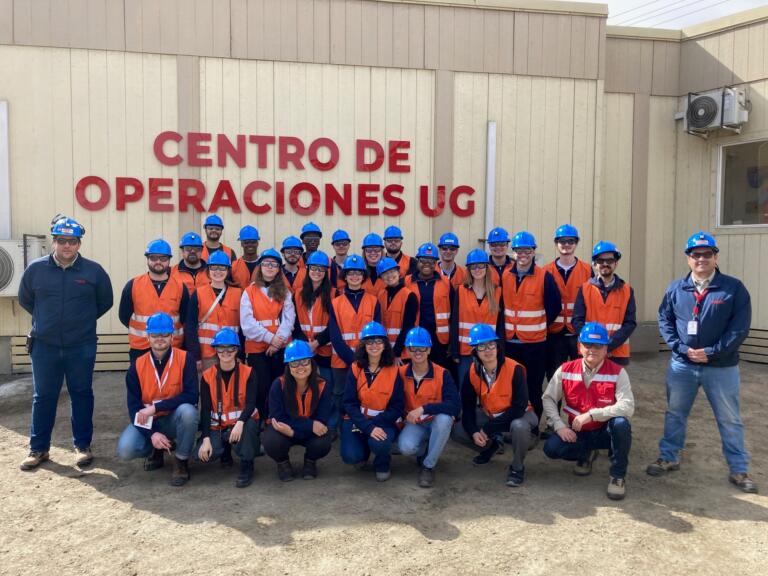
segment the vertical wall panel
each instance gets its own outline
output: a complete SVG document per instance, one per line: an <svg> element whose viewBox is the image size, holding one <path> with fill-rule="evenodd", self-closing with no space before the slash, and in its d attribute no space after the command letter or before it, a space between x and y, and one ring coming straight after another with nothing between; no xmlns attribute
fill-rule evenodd
<svg viewBox="0 0 768 576"><path fill-rule="evenodd" d="M426 63L426 50L427 34L425 18L425 14L426 6L409 6L409 48L408 57L409 67L416 68L429 67Z"/></svg>
<svg viewBox="0 0 768 576"><path fill-rule="evenodd" d="M13 11L13 0L0 0L0 44L9 44L13 43L13 26L14 22Z"/></svg>

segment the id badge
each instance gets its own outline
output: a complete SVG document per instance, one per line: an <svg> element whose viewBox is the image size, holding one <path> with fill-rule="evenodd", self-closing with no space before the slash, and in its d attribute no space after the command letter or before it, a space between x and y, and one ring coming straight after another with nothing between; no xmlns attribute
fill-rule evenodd
<svg viewBox="0 0 768 576"><path fill-rule="evenodd" d="M687 327L687 334L693 336L697 335L698 331L698 323L696 320L692 320L688 322Z"/></svg>

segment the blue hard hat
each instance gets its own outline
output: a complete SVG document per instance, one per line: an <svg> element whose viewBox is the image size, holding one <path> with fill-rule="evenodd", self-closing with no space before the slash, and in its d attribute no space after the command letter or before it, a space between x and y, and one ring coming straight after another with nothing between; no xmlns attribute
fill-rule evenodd
<svg viewBox="0 0 768 576"><path fill-rule="evenodd" d="M306 261L306 265L318 266L322 266L328 268L330 267L330 260L327 254L323 251L317 250L310 254Z"/></svg>
<svg viewBox="0 0 768 576"><path fill-rule="evenodd" d="M294 340L286 346L284 353L284 363L289 363L291 362L309 358L313 358L314 354L309 344L303 340Z"/></svg>
<svg viewBox="0 0 768 576"><path fill-rule="evenodd" d="M459 247L459 238L455 234L451 232L447 232L440 236L438 243L438 247L448 246Z"/></svg>
<svg viewBox="0 0 768 576"><path fill-rule="evenodd" d="M468 253L466 257L466 265L468 266L474 264L489 264L489 257L487 253L479 248L475 248Z"/></svg>
<svg viewBox="0 0 768 576"><path fill-rule="evenodd" d="M260 264L265 258L270 258L275 260L282 265L282 257L280 253L273 248L269 249L265 250L260 254L259 261Z"/></svg>
<svg viewBox="0 0 768 576"><path fill-rule="evenodd" d="M182 248L187 246L194 247L203 247L203 243L202 239L198 233L192 232L188 232L182 236L178 247Z"/></svg>
<svg viewBox="0 0 768 576"><path fill-rule="evenodd" d="M409 347L423 347L432 348L432 343L431 336L427 330L421 327L415 327L407 332L404 346Z"/></svg>
<svg viewBox="0 0 768 576"><path fill-rule="evenodd" d="M430 258L435 260L439 259L438 250L434 244L430 243L425 243L420 245L418 249L416 254L416 258Z"/></svg>
<svg viewBox="0 0 768 576"><path fill-rule="evenodd" d="M396 226L389 226L384 230L383 239L402 239L403 237L402 232L400 228Z"/></svg>
<svg viewBox="0 0 768 576"><path fill-rule="evenodd" d="M498 340L499 338L493 326L486 324L476 324L469 330L469 346L475 346L487 342Z"/></svg>
<svg viewBox="0 0 768 576"><path fill-rule="evenodd" d="M510 240L509 233L504 228L500 227L494 227L488 234L486 242L488 243L509 242Z"/></svg>
<svg viewBox="0 0 768 576"><path fill-rule="evenodd" d="M373 247L385 247L382 239L378 234L372 233L368 233L363 239L362 248Z"/></svg>
<svg viewBox="0 0 768 576"><path fill-rule="evenodd" d="M214 337L211 344L212 347L225 346L240 346L240 342L238 334L230 328L223 328L217 332Z"/></svg>
<svg viewBox="0 0 768 576"><path fill-rule="evenodd" d="M337 229L332 235L331 244L340 241L352 241L349 235L346 231L342 229Z"/></svg>
<svg viewBox="0 0 768 576"><path fill-rule="evenodd" d="M216 226L224 228L224 224L222 219L218 215L214 214L210 214L205 220L202 227L212 226Z"/></svg>
<svg viewBox="0 0 768 576"><path fill-rule="evenodd" d="M582 328L579 334L579 341L583 343L589 343L603 345L608 345L610 342L610 338L606 327L597 322L587 322Z"/></svg>
<svg viewBox="0 0 768 576"><path fill-rule="evenodd" d="M719 252L719 248L717 246L715 238L711 235L703 231L700 231L689 237L686 246L685 253L688 254L695 248L710 248L715 253Z"/></svg>
<svg viewBox="0 0 768 576"><path fill-rule="evenodd" d="M313 233L319 234L322 239L322 232L319 226L312 222L308 222L302 226L299 237L303 239L306 234Z"/></svg>
<svg viewBox="0 0 768 576"><path fill-rule="evenodd" d="M259 241L260 237L258 229L253 226L249 225L244 225L240 230L238 238L239 241Z"/></svg>
<svg viewBox="0 0 768 576"><path fill-rule="evenodd" d="M298 249L303 250L303 245L300 239L294 236L288 236L283 240L282 245L280 250L281 252L287 249Z"/></svg>
<svg viewBox="0 0 768 576"><path fill-rule="evenodd" d="M85 234L85 230L83 226L73 219L68 217L60 217L52 223L51 230L51 236L57 236L81 238Z"/></svg>
<svg viewBox="0 0 768 576"><path fill-rule="evenodd" d="M373 321L366 324L362 329L360 336L361 340L364 340L368 338L373 338L377 337L386 338L387 336L386 330L383 325L378 322Z"/></svg>
<svg viewBox="0 0 768 576"><path fill-rule="evenodd" d="M172 334L174 331L174 326L172 318L167 314L163 312L159 312L150 316L147 321L146 328L146 334Z"/></svg>
<svg viewBox="0 0 768 576"><path fill-rule="evenodd" d="M210 266L214 265L231 267L231 261L228 255L224 252L218 249L217 251L210 253L208 258L207 265Z"/></svg>
<svg viewBox="0 0 768 576"><path fill-rule="evenodd" d="M356 254L349 254L346 258L342 268L343 271L357 270L364 271L366 270L366 265L361 256Z"/></svg>
<svg viewBox="0 0 768 576"><path fill-rule="evenodd" d="M164 255L170 257L172 256L172 249L169 243L162 239L157 239L149 242L145 251L144 255L148 256L151 254Z"/></svg>
<svg viewBox="0 0 768 576"><path fill-rule="evenodd" d="M529 232L525 231L520 231L513 236L512 243L512 249L523 248L530 248L534 249L537 247L536 242L534 235Z"/></svg>
<svg viewBox="0 0 768 576"><path fill-rule="evenodd" d="M554 235L555 240L562 238L574 238L578 241L580 238L578 231L575 227L570 224L563 224L556 229Z"/></svg>
<svg viewBox="0 0 768 576"><path fill-rule="evenodd" d="M399 267L398 263L394 259L387 257L380 259L377 265L376 269L378 277L382 275L389 270L398 269Z"/></svg>
<svg viewBox="0 0 768 576"><path fill-rule="evenodd" d="M621 257L621 254L614 243L606 241L600 241L595 244L592 253L592 258L593 262L600 254L611 252L615 253L615 257L618 261Z"/></svg>

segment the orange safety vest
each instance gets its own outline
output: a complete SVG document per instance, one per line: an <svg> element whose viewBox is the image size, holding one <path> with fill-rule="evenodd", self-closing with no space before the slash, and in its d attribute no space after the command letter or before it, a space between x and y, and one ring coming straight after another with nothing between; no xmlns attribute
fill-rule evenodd
<svg viewBox="0 0 768 576"><path fill-rule="evenodd" d="M342 338L347 345L354 350L358 345L362 328L368 323L374 320L377 299L371 295L366 293L362 296L357 312L343 293L332 300L332 305ZM334 350L331 364L331 368L348 368L345 363Z"/></svg>
<svg viewBox="0 0 768 576"><path fill-rule="evenodd" d="M239 309L242 291L239 287L227 286L225 294L205 320L202 320L216 300L217 296L210 285L199 287L196 293L198 300L198 337L202 358L207 358L215 356L215 351L211 345L214 337L219 330L226 328L239 332L240 315Z"/></svg>
<svg viewBox="0 0 768 576"><path fill-rule="evenodd" d="M303 395L298 392L298 389L295 394L298 417L303 418L311 418L313 414L311 410L313 396L312 395L312 390L308 387ZM322 396L326 383L324 379L318 377L318 388L319 396ZM280 376L279 379L281 388L284 389L285 385L285 380L284 376Z"/></svg>
<svg viewBox="0 0 768 576"><path fill-rule="evenodd" d="M378 300L381 311L382 324L386 330L390 343L393 347L402 330L403 319L406 303L408 298L413 292L410 288L403 286L397 293L390 303L388 300L388 293L386 289L382 290L378 295ZM400 358L410 358L405 347ZM416 325L418 325L418 313L417 311Z"/></svg>
<svg viewBox="0 0 768 576"><path fill-rule="evenodd" d="M561 368L562 386L564 404L563 409L568 415L569 423L572 423L575 417L588 411L593 408L602 408L616 404L615 390L622 367L607 359L603 363L598 372L594 375L588 388L584 385L583 376L583 359L577 359L564 363ZM582 425L582 430L587 431L598 429L604 426L605 422L591 421Z"/></svg>
<svg viewBox="0 0 768 576"><path fill-rule="evenodd" d="M544 304L544 283L546 272L534 264L533 274L524 276L519 288L517 284L517 275L511 271L505 272L502 281L502 291L504 302L505 339L509 341L515 338L525 343L545 342L547 333L547 322Z"/></svg>
<svg viewBox="0 0 768 576"><path fill-rule="evenodd" d="M435 363L430 362L433 372L433 378L423 378L417 391L414 378L406 374L411 367L405 364L399 368L400 375L404 386L405 408L405 414L417 408L427 404L442 403L442 392L445 369ZM432 420L433 416L424 414L421 418L421 421L427 421Z"/></svg>
<svg viewBox="0 0 768 576"><path fill-rule="evenodd" d="M171 268L171 276L175 276L186 286L190 296L195 293L197 288L203 285L210 284L210 279L204 268L200 270L193 276L188 272L180 270L178 264Z"/></svg>
<svg viewBox="0 0 768 576"><path fill-rule="evenodd" d="M301 291L302 286L307 273L307 268L304 266L300 266L295 276L292 285L284 271L283 272L283 276L285 280L287 286L293 295Z"/></svg>
<svg viewBox="0 0 768 576"><path fill-rule="evenodd" d="M449 341L450 319L451 310L450 297L450 283L438 277L434 289L433 298L436 326L436 332L437 340L442 344L446 345ZM405 283L406 287L410 288L416 296L420 304L420 292L417 281L412 274L406 278Z"/></svg>
<svg viewBox="0 0 768 576"><path fill-rule="evenodd" d="M365 292L372 295L376 298L385 288L385 284L381 278L377 278L374 284L368 276L363 282L361 287L365 290Z"/></svg>
<svg viewBox="0 0 768 576"><path fill-rule="evenodd" d="M300 294L297 294L294 301L297 317L302 331L308 340L315 340L319 334L327 329L329 317L329 311L323 308L321 299L318 296L313 303L311 310L308 310ZM324 357L330 357L332 353L332 348L330 342L316 349L316 355Z"/></svg>
<svg viewBox="0 0 768 576"><path fill-rule="evenodd" d="M342 266L340 265L332 257L331 262L331 267L329 271L329 280L334 274L336 279L335 283L335 287L339 293L343 292L343 291L346 286L346 284L342 277ZM333 274L330 272L333 271ZM333 288L333 282L332 285Z"/></svg>
<svg viewBox="0 0 768 576"><path fill-rule="evenodd" d="M482 301L478 304L476 295L471 287L460 286L457 290L457 297L458 331L459 353L462 356L469 356L472 352L472 348L469 344L469 334L470 330L474 325L479 323L486 324L496 327L499 313L492 314L489 309L490 307L488 299L489 295L487 292ZM501 287L496 287L493 297L498 305L501 295Z"/></svg>
<svg viewBox="0 0 768 576"><path fill-rule="evenodd" d="M365 371L356 364L352 365L352 372L356 380L357 386L357 393L360 404L360 409L364 416L371 419L385 411L393 393L395 384L398 374L398 366L392 366L382 367L375 376L369 387Z"/></svg>
<svg viewBox="0 0 768 576"><path fill-rule="evenodd" d="M513 386L514 372L519 363L509 358L505 358L504 362L498 370L496 378L493 384L489 386L483 377L477 374L474 366L469 368L470 382L480 400L480 404L484 412L492 419L501 416L511 408L513 400Z"/></svg>
<svg viewBox="0 0 768 576"><path fill-rule="evenodd" d="M598 286L586 281L582 286L582 294L586 310L585 322L599 322L605 326L610 336L622 326L631 294L630 286L625 282L620 288L610 290L604 302ZM630 358L630 346L628 340L610 353L610 357Z"/></svg>
<svg viewBox="0 0 768 576"><path fill-rule="evenodd" d="M220 251L223 251L230 258L230 262L233 263L232 261L234 253L232 249L222 243ZM207 262L210 254L207 246L204 242L201 255L201 259Z"/></svg>
<svg viewBox="0 0 768 576"><path fill-rule="evenodd" d="M246 288L245 292L248 296L251 303L254 319L260 322L263 327L275 335L279 327L283 308L283 302L272 299L261 291L261 289L253 283ZM269 344L265 342L251 340L246 337L245 348L246 354L253 353L263 353L268 349Z"/></svg>
<svg viewBox="0 0 768 576"><path fill-rule="evenodd" d="M550 272L556 283L560 292L562 304L561 313L548 328L549 333L557 333L561 332L564 326L570 334L574 334L575 330L571 324L574 305L579 287L591 278L591 268L589 264L578 259L568 277L568 282L566 283L558 269L555 261L550 262L543 266L544 270Z"/></svg>
<svg viewBox="0 0 768 576"><path fill-rule="evenodd" d="M502 282L502 279L496 267L493 263L492 258L489 261L487 272L490 276L495 286L501 286ZM514 259L510 259L503 267L502 274L513 267L515 263Z"/></svg>
<svg viewBox="0 0 768 576"><path fill-rule="evenodd" d="M137 359L135 365L140 385L142 403L146 405L178 396L183 391L183 374L187 352L174 347L169 350L170 356L164 367L162 375L158 375L152 359L152 352L148 352ZM167 416L168 411L156 412L155 417Z"/></svg>
<svg viewBox="0 0 768 576"><path fill-rule="evenodd" d="M236 365L236 371L229 376L229 380L225 383L217 365L211 366L203 373L209 392L211 401L210 426L211 430L220 430L234 426L241 416L246 403L246 394L247 384L252 368L238 361ZM254 409L250 417L254 420L260 419L258 409Z"/></svg>
<svg viewBox="0 0 768 576"><path fill-rule="evenodd" d="M440 275L443 279L449 279L450 283L454 288L458 288L462 285L467 274L467 269L457 264L456 265L452 276L449 277L446 273L442 272L439 261L436 267L436 273Z"/></svg>
<svg viewBox="0 0 768 576"><path fill-rule="evenodd" d="M174 324L173 347L181 347L183 340L183 327L180 315L180 306L183 293L183 284L171 274L163 289L160 296L148 274L144 274L133 279L131 294L133 306L133 312L129 320L128 335L130 348L142 350L149 349L149 342L146 330L146 323L149 317L158 312L164 312L172 318Z"/></svg>
<svg viewBox="0 0 768 576"><path fill-rule="evenodd" d="M397 262L398 264L400 276L404 278L406 276L410 274L411 262L412 258L404 253L401 252L400 260Z"/></svg>
<svg viewBox="0 0 768 576"><path fill-rule="evenodd" d="M232 263L231 272L233 280L237 283L240 288L244 290L253 280L252 275L245 261L241 258L236 260Z"/></svg>

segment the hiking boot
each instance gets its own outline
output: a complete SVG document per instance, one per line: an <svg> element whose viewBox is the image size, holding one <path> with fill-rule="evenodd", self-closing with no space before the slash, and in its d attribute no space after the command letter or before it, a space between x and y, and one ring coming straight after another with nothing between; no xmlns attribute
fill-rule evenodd
<svg viewBox="0 0 768 576"><path fill-rule="evenodd" d="M40 452L30 451L28 455L22 462L20 465L20 469L24 471L30 471L35 469L41 464L49 459L49 452Z"/></svg>
<svg viewBox="0 0 768 576"><path fill-rule="evenodd" d="M666 461L660 458L646 467L646 473L651 476L660 476L672 471L679 470L679 462Z"/></svg>
<svg viewBox="0 0 768 576"><path fill-rule="evenodd" d="M367 471L365 472L373 471L373 467L366 459L365 461L361 461L354 464L353 465L354 469L358 471Z"/></svg>
<svg viewBox="0 0 768 576"><path fill-rule="evenodd" d="M506 485L510 487L519 487L524 481L524 468L520 470L516 470L510 465L508 469L506 481Z"/></svg>
<svg viewBox="0 0 768 576"><path fill-rule="evenodd" d="M86 467L91 465L93 461L93 455L90 447L82 448L83 449L75 447L75 465L78 467Z"/></svg>
<svg viewBox="0 0 768 576"><path fill-rule="evenodd" d="M316 461L307 459L305 457L302 472L302 478L305 480L311 480L317 478L317 472Z"/></svg>
<svg viewBox="0 0 768 576"><path fill-rule="evenodd" d="M433 486L435 473L433 468L422 467L419 474L418 483L419 487L426 488L430 488Z"/></svg>
<svg viewBox="0 0 768 576"><path fill-rule="evenodd" d="M184 460L174 456L174 467L170 483L173 487L180 487L184 485L189 481L190 477L188 462L185 458Z"/></svg>
<svg viewBox="0 0 768 576"><path fill-rule="evenodd" d="M220 458L220 464L222 468L230 468L235 464L232 456L231 445L227 442L224 444L223 451Z"/></svg>
<svg viewBox="0 0 768 576"><path fill-rule="evenodd" d="M391 473L388 469L387 471L381 472L376 472L376 480L379 482L384 482L388 480L391 476Z"/></svg>
<svg viewBox="0 0 768 576"><path fill-rule="evenodd" d="M244 488L250 485L252 482L254 474L254 465L253 460L240 460L240 471L236 479L235 486L239 488Z"/></svg>
<svg viewBox="0 0 768 576"><path fill-rule="evenodd" d="M592 464L596 459L598 455L598 450L592 450L588 452L585 460L580 460L575 464L573 469L573 473L578 476L587 476L591 474L592 470Z"/></svg>
<svg viewBox="0 0 768 576"><path fill-rule="evenodd" d="M611 477L607 489L607 497L612 500L620 500L624 499L626 490L626 484L624 478L619 478Z"/></svg>
<svg viewBox="0 0 768 576"><path fill-rule="evenodd" d="M160 449L153 449L152 454L145 459L143 467L145 471L150 471L158 469L164 467L164 451Z"/></svg>
<svg viewBox="0 0 768 576"><path fill-rule="evenodd" d="M487 464L492 458L496 454L499 447L499 443L494 439L490 443L473 458L472 463L476 466Z"/></svg>
<svg viewBox="0 0 768 576"><path fill-rule="evenodd" d="M289 460L277 463L278 472L278 476L281 481L286 482L292 481L294 478L294 471L291 464Z"/></svg>
<svg viewBox="0 0 768 576"><path fill-rule="evenodd" d="M736 486L742 491L746 493L758 493L758 487L755 481L746 473L729 474L729 481Z"/></svg>

